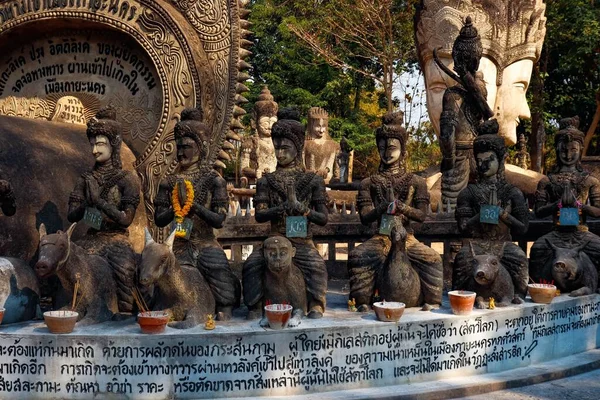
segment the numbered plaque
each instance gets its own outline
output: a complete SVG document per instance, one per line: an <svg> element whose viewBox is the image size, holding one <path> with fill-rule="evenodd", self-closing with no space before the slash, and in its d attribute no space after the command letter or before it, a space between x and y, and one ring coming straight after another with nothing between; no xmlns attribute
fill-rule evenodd
<svg viewBox="0 0 600 400"><path fill-rule="evenodd" d="M287 216L286 219L286 237L291 238L307 238L307 217L303 216Z"/></svg>
<svg viewBox="0 0 600 400"><path fill-rule="evenodd" d="M492 224L497 225L499 222L499 217L501 208L499 206L489 205L482 205L480 211L480 223Z"/></svg>
<svg viewBox="0 0 600 400"><path fill-rule="evenodd" d="M184 218L183 223L178 223L175 221L172 222L171 229L171 233L176 230L177 234L177 237L180 237L186 240L190 238L193 226L193 221L189 218Z"/></svg>
<svg viewBox="0 0 600 400"><path fill-rule="evenodd" d="M578 226L580 221L578 208L565 207L560 209L559 222L561 226Z"/></svg>
<svg viewBox="0 0 600 400"><path fill-rule="evenodd" d="M102 213L97 209L93 207L86 207L83 219L83 222L90 227L97 230L100 230L103 219Z"/></svg>
<svg viewBox="0 0 600 400"><path fill-rule="evenodd" d="M385 214L383 215L382 215L380 224L379 231L380 234L390 236L395 221L394 216L389 214Z"/></svg>

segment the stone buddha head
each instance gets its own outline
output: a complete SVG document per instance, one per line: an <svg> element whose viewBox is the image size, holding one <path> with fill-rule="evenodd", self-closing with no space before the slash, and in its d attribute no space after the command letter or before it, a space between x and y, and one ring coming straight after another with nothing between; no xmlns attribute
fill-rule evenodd
<svg viewBox="0 0 600 400"><path fill-rule="evenodd" d="M303 152L305 136L305 127L300 121L300 115L298 110L293 108L287 108L278 112L277 121L273 126L272 133L272 138L278 165L284 168L290 166L303 167Z"/></svg>
<svg viewBox="0 0 600 400"><path fill-rule="evenodd" d="M308 139L319 139L323 138L327 139L329 138L328 131L328 119L329 119L327 111L320 107L311 107L308 112L308 125L307 129L308 135Z"/></svg>
<svg viewBox="0 0 600 400"><path fill-rule="evenodd" d="M116 110L112 107L108 106L99 110L93 118L88 122L87 127L86 134L90 143L92 152L97 164L103 164L110 160L113 166L118 169L122 168L120 153L122 141L121 132L122 128L120 123L116 121Z"/></svg>
<svg viewBox="0 0 600 400"><path fill-rule="evenodd" d="M254 105L252 116L252 127L256 129L260 137L267 138L271 136L271 131L274 124L277 120L278 106L270 92L267 86L264 86L258 98L258 100Z"/></svg>
<svg viewBox="0 0 600 400"><path fill-rule="evenodd" d="M403 112L389 112L382 117L382 126L376 130L376 142L381 161L380 166L380 170L396 165L400 165L404 159L406 154L406 148L407 132L403 125Z"/></svg>
<svg viewBox="0 0 600 400"><path fill-rule="evenodd" d="M432 0L422 0L415 17L415 34L420 65L424 75L429 116L436 131L439 135L439 119L442 109L442 100L445 89L457 84L437 66L433 59L433 50L438 49L437 53L441 61L450 68L457 70L452 55L454 41L460 31L467 16L471 16L473 25L481 36L482 54L478 69L483 75L487 91L487 100L499 125L499 133L510 146L517 142L516 127L520 119L530 119L530 110L525 98L534 63L539 58L545 34L545 5L543 0L530 0L517 2L506 0L490 2L451 0L446 1Z"/></svg>
<svg viewBox="0 0 600 400"><path fill-rule="evenodd" d="M268 270L275 273L281 272L289 269L292 264L292 260L296 253L296 250L287 238L280 236L274 236L265 240L263 246L263 252Z"/></svg>
<svg viewBox="0 0 600 400"><path fill-rule="evenodd" d="M208 139L210 136L209 128L204 123L202 110L195 108L189 108L182 111L180 120L175 126L174 133L177 149L177 155L178 165L184 169L194 165L198 165L200 161L207 156L208 148Z"/></svg>
<svg viewBox="0 0 600 400"><path fill-rule="evenodd" d="M578 129L580 121L578 116L570 118L564 118L560 120L559 125L560 129L555 136L555 142L556 160L557 164L556 169L560 169L562 167L573 167L579 171L583 171L583 168L581 164L585 135L583 132Z"/></svg>
<svg viewBox="0 0 600 400"><path fill-rule="evenodd" d="M499 124L495 119L491 119L484 122L479 129L479 134L475 139L473 143L473 148L477 169L479 179L484 179L496 176L501 179L504 179L504 166L507 153L504 139L498 135Z"/></svg>

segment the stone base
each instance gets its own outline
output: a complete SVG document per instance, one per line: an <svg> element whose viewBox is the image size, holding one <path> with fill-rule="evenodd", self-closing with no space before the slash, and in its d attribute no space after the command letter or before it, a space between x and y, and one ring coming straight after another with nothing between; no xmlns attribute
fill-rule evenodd
<svg viewBox="0 0 600 400"><path fill-rule="evenodd" d="M600 294L573 299L564 294L548 305L533 304L529 299L524 305L488 310L474 310L470 316L453 316L446 301L442 308L426 312L415 309L407 309L398 324L378 322L373 314L350 313L344 309L345 298L343 294L330 293L327 314L320 320L303 320L301 327L279 331L260 328L257 321L235 320L218 324L215 330L207 331L200 327L185 331L168 328L162 335L142 335L136 323L131 320L77 328L71 335L51 335L42 322L0 327L0 386L1 398L46 398L85 399L93 397L128 398L161 399L173 398L202 399L295 395L366 388L380 388L408 384L506 371L541 363L597 348L600 342Z"/></svg>

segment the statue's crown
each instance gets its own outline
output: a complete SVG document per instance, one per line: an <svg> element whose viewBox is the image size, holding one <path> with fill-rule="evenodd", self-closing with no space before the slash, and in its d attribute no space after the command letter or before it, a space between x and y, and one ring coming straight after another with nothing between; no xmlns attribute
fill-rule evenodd
<svg viewBox="0 0 600 400"><path fill-rule="evenodd" d="M266 85L265 85L261 91L258 98L254 105L254 111L255 117L264 116L262 115L272 116L276 116L278 111L278 104L274 100L274 98Z"/></svg>
<svg viewBox="0 0 600 400"><path fill-rule="evenodd" d="M308 117L314 119L328 119L328 112L324 109L320 107L311 107L308 112Z"/></svg>
<svg viewBox="0 0 600 400"><path fill-rule="evenodd" d="M498 63L500 76L505 67L521 59L530 59L535 60L539 58L546 30L545 5L543 0L499 0L483 2L472 0L422 0L415 16L415 32L419 59L422 66L433 56L433 50L437 48L440 56L450 57L454 41L459 35L465 38L474 38L478 30L483 46L483 55ZM462 26L466 16L471 16L471 25Z"/></svg>
<svg viewBox="0 0 600 400"><path fill-rule="evenodd" d="M574 141L578 142L582 145L584 144L585 136L583 132L579 130L579 126L580 122L579 116L573 116L575 117L563 118L559 121L559 130L555 136L555 144L562 142L569 142Z"/></svg>
<svg viewBox="0 0 600 400"><path fill-rule="evenodd" d="M382 126L376 130L376 140L392 138L398 139L404 145L406 142L408 134L403 124L404 117L404 113L401 111L394 112L389 112L385 114L382 118Z"/></svg>

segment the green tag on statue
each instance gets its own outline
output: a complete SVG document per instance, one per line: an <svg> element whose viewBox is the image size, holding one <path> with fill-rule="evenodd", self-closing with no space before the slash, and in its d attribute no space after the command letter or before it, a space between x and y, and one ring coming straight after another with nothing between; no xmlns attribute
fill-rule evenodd
<svg viewBox="0 0 600 400"><path fill-rule="evenodd" d="M307 217L303 216L287 216L286 219L286 237L291 238L307 238Z"/></svg>
<svg viewBox="0 0 600 400"><path fill-rule="evenodd" d="M387 214L383 214L381 218L379 229L379 234L390 236L392 230L394 226L395 220L394 215Z"/></svg>
<svg viewBox="0 0 600 400"><path fill-rule="evenodd" d="M97 209L93 207L86 207L83 219L83 222L90 227L97 230L100 230L103 219L102 213Z"/></svg>
<svg viewBox="0 0 600 400"><path fill-rule="evenodd" d="M171 233L176 230L176 237L183 238L181 239L189 240L192 232L193 226L193 221L189 218L184 218L183 223L178 223L174 220L171 225Z"/></svg>
<svg viewBox="0 0 600 400"><path fill-rule="evenodd" d="M559 224L562 226L578 226L580 221L579 211L578 208L566 207L560 208Z"/></svg>
<svg viewBox="0 0 600 400"><path fill-rule="evenodd" d="M480 209L480 222L482 223L498 225L499 223L500 207L493 205L482 205Z"/></svg>

